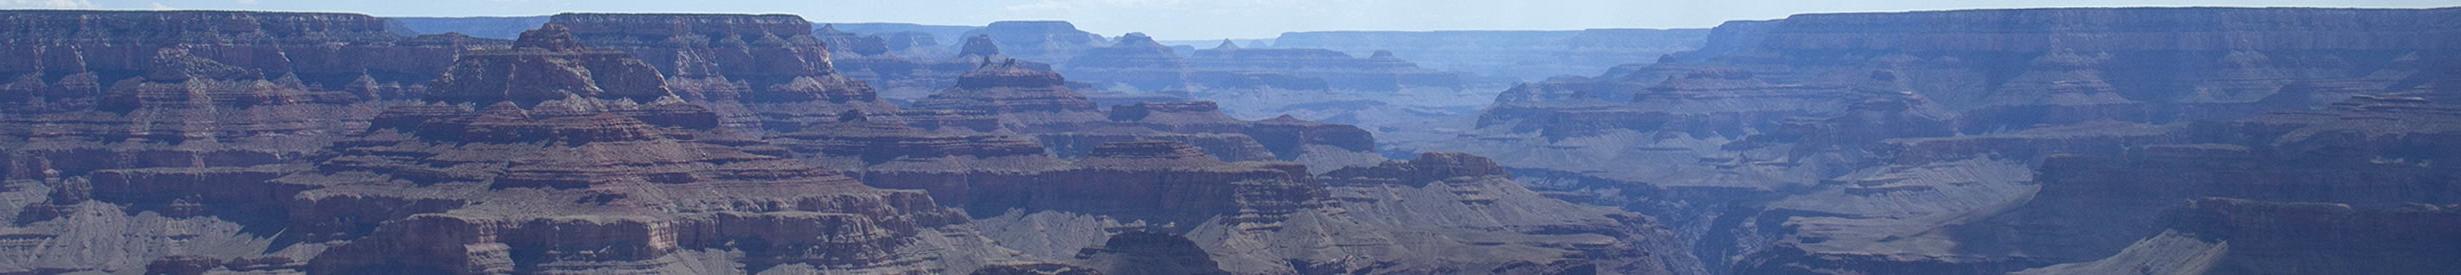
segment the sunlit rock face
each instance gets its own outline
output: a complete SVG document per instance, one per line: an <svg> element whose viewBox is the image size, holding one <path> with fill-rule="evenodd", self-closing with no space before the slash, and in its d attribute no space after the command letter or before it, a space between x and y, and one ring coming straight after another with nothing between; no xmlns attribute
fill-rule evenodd
<svg viewBox="0 0 2461 275"><path fill-rule="evenodd" d="M579 46L564 26L552 24L525 34L513 49L471 52L436 82L436 95L423 104L389 109L365 132L335 146L313 171L269 180L270 199L287 200L287 227L308 245L330 246L304 263L307 271L355 273L498 273L629 272L732 273L814 269L825 272L952 272L970 270L987 259L1011 257L967 232L962 214L943 210L922 192L878 190L827 169L788 158L784 150L723 126L721 116L670 91L652 66L623 52Z"/></svg>
<svg viewBox="0 0 2461 275"><path fill-rule="evenodd" d="M2158 8L2154 9L2050 9L1799 15L1780 20L1729 22L1710 34L1701 50L1671 55L1653 64L1624 65L1599 76L1558 78L1507 89L1479 119L1479 129L1444 147L1485 154L1560 198L1626 207L1666 219L1691 240L1698 257L1741 273L2000 273L2059 263L2098 259L2155 233L2151 217L2102 208L2127 206L2133 212L2156 212L2200 195L2309 202L2260 194L2170 193L2140 180L2239 169L2120 161L2174 153L2197 155L2306 150L2253 141L2306 139L2306 134L2214 134L2247 131L2309 111L2383 105L2383 99L2414 98L2433 106L2460 73L2421 63L2452 59L2461 47L2444 21L2451 9L2409 10ZM2265 157L2274 153L2253 153L2243 161L2315 168L2314 173L2346 175L2293 184L2373 194L2372 178L2436 177L2346 161ZM2365 107L2394 118L2439 113L2439 107ZM2354 195L2372 200L2444 204L2440 197ZM2066 172L2104 164L2148 174ZM2144 195L2137 204L2073 198L2120 198ZM2079 181L2133 184L2081 189ZM2420 180L2418 186L2447 186L2450 181ZM2411 144L2383 139L2354 144Z"/></svg>

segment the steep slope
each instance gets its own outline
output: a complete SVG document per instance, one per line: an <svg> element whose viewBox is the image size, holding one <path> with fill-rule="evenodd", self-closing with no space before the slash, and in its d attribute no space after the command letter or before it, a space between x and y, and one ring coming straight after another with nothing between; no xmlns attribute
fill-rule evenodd
<svg viewBox="0 0 2461 275"><path fill-rule="evenodd" d="M872 112L893 111L895 107L881 100L869 86L838 73L832 64L829 47L813 34L809 21L790 15L649 14L557 14L549 22L571 28L577 41L586 46L624 51L642 59L656 68L685 100L704 105L721 114L728 127L788 131L807 123L828 120L841 111L856 110Z"/></svg>
<svg viewBox="0 0 2461 275"><path fill-rule="evenodd" d="M2328 273L2422 274L2448 272L2455 268L2448 257L2461 253L2461 240L2447 229L2461 224L2461 214L2455 214L2452 205L2412 205L2397 207L2362 207L2325 203L2287 203L2221 198L2198 199L2164 215L2162 233L2136 242L2110 258L2089 262L2058 265L2023 271L2016 274L2101 274L2122 273L2201 274L2305 274Z"/></svg>
<svg viewBox="0 0 2461 275"><path fill-rule="evenodd" d="M720 126L720 116L669 91L649 64L620 52L578 46L559 24L526 33L517 49L469 54L436 85L441 90L430 104L390 109L368 131L337 147L314 171L271 180L276 189L290 192L289 229L306 243L332 246L306 263L311 272L436 272L459 273L649 272L724 273L758 272L777 268L848 272L958 272L1006 255L966 233L961 215L938 208L925 193L875 190L847 177L780 156L783 151ZM645 81L641 87L610 87L621 79ZM520 89L495 90L500 84ZM598 83L568 81L602 79Z"/></svg>
<svg viewBox="0 0 2461 275"><path fill-rule="evenodd" d="M2146 219L2132 218L2121 226L2010 237L2029 241L1977 239L1968 224L2024 221L2014 227L2101 224L2107 220L1992 218L2002 213L2068 196L2066 165L2144 167L2165 164L2114 162L2107 158L2167 152L2230 152L2239 147L2274 150L2250 141L2268 136L2227 138L2202 125L2308 108L2357 96L2436 93L2456 75L2444 66L2420 65L2460 54L2445 20L2454 10L2133 8L2129 9L2044 9L1800 15L1781 20L1731 22L1716 29L1702 50L1673 55L1657 63L1622 66L1596 77L1560 78L1507 90L1480 118L1479 129L1441 146L1492 155L1539 188L1570 200L1616 205L1666 219L1685 235L1712 269L1741 273L1997 273L2054 263L2096 259L2148 234ZM2088 199L2076 205L2139 205L2130 211L2154 211L2188 197L2125 188L2108 194L2146 195L2145 204L2116 204ZM2170 170L2108 175L2103 183L2238 169L2187 164ZM2336 165L2301 165L2319 174L2389 176L2409 173ZM2332 186L2365 184L2321 179L2297 185ZM2438 113L2431 108L2394 108L2386 113ZM2284 165L2325 160L2251 160ZM2091 207L2061 213L2118 213Z"/></svg>

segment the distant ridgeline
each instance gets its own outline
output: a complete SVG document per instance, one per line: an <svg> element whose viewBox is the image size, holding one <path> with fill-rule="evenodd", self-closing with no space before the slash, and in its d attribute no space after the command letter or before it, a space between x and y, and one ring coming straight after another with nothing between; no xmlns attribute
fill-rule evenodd
<svg viewBox="0 0 2461 275"><path fill-rule="evenodd" d="M1698 47L1707 30L1598 29L1575 31L1352 32L1286 33L1283 38L1203 49L1187 46L1137 49L1151 43L1127 41L1079 30L1071 23L1059 21L1002 21L983 26L950 26L895 23L815 23L815 32L832 39L832 50L848 58L859 79L872 84L894 98L908 99L934 87L911 86L920 83L942 83L946 81L910 79L905 64L870 65L862 57L892 56L913 61L952 56L970 36L987 36L1010 57L1046 64L1067 72L1082 72L1087 88L1173 93L1214 90L1322 90L1388 92L1422 88L1450 90L1499 88L1520 81L1532 81L1560 75L1591 75L1620 64L1653 61L1666 54ZM475 17L471 18L391 18L392 22L411 32L431 34L453 32L484 38L509 39L520 31L546 21L546 17ZM1150 57L1133 57L1122 54L1151 51Z"/></svg>
<svg viewBox="0 0 2461 275"><path fill-rule="evenodd" d="M1481 156L1431 152L1406 161L1381 158L1374 135L1357 127L1282 117L1258 120L1232 119L1211 101L1141 102L1103 107L1050 64L1012 58L1012 54L1115 52L1121 57L1161 57L1141 35L1051 37L1040 50L1013 50L985 35L966 38L952 54L906 57L875 35L852 35L790 15L576 13L471 25L535 24L503 40L451 33L406 36L404 23L359 14L207 11L0 11L0 156L0 274L110 273L149 274L1154 274L1444 273L1464 270L1521 274L1706 274L1662 225L1628 212L1544 198ZM883 97L873 81L927 89L904 103Z"/></svg>
<svg viewBox="0 0 2461 275"><path fill-rule="evenodd" d="M1440 147L1490 155L1528 182L1558 183L1542 188L1566 199L1616 205L1666 219L1699 249L1705 267L1743 274L1994 274L2028 270L2050 274L2178 273L2197 274L2446 273L2455 265L2431 258L2461 257L2450 230L2452 205L2461 202L2461 126L2461 13L2461 9L2180 8L2075 8L1795 15L1781 20L1729 22L1714 29L1701 48L1587 77L1569 77L1522 85L1500 94L1477 121L1478 129Z"/></svg>

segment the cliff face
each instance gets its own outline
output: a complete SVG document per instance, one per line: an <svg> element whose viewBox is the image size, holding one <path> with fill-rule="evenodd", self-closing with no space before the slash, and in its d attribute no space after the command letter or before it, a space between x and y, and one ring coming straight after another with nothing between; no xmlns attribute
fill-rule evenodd
<svg viewBox="0 0 2461 275"><path fill-rule="evenodd" d="M1458 271L1700 273L1647 217L1547 200L1512 183L1491 162L1467 155L1430 155L1416 161L1377 164L1374 137L1356 127L1284 118L1256 121L1232 119L1211 102L1145 102L1102 109L1045 66L1007 60L986 36L961 52L966 72L912 110L892 109L834 70L824 41L866 38L805 33L811 26L791 16L566 14L506 42L451 35L354 39L344 31L381 30L381 21L357 15L102 12L66 21L115 32L116 20L207 15L265 29L232 28L25 43L41 62L102 68L72 73L39 66L0 88L10 104L5 141L7 188L0 188L0 247L1 272L502 274L509 273L931 273L1038 271L1301 273ZM312 66L326 57L289 51L362 47L378 53L442 52L443 56L345 56L436 61L425 73L384 73L367 66L344 82L326 82ZM48 60L95 60L128 56L52 57L53 48L94 49L150 44L142 67L102 67ZM234 58L223 47L259 47L275 55ZM1309 170L1358 166L1329 179ZM850 49L854 55L895 56L894 52Z"/></svg>
<svg viewBox="0 0 2461 275"><path fill-rule="evenodd" d="M1353 31L1284 33L1272 42L1275 48L1309 48L1334 50L1357 56L1369 56L1378 51L1389 51L1399 58L1412 60L1433 69L1466 72L1518 81L1535 81L1562 75L1593 75L1616 65L1653 62L1663 55L1700 48L1709 31L1697 29L1591 29L1578 31L1474 31L1384 32Z"/></svg>
<svg viewBox="0 0 2461 275"><path fill-rule="evenodd" d="M266 222L294 241L260 249L264 255L210 253L198 255L207 268L359 273L752 272L782 268L812 268L850 272L927 272L971 269L983 259L1005 257L991 246L970 247L960 214L940 210L924 193L874 190L850 178L780 156L781 150L721 129L720 116L663 89L610 89L602 83L558 81L562 79L642 78L659 85L651 66L620 53L577 46L563 27L551 25L528 33L516 48L471 53L438 80L436 96L422 104L390 108L365 130L328 149L312 170L263 181L217 184L228 192L201 192L172 202L198 204L219 219ZM145 206L149 197L121 197L119 190L172 188L173 181L103 181L94 185L95 200ZM687 262L712 260L738 263L732 267L710 267ZM270 232L239 232L240 239L271 239ZM496 91L502 81L521 88L520 93ZM563 64L567 66L503 65L495 64ZM533 74L572 78L529 78Z"/></svg>
<svg viewBox="0 0 2461 275"><path fill-rule="evenodd" d="M809 21L790 15L617 14L563 14L552 17L550 23L569 27L580 44L630 53L656 68L683 99L707 105L724 117L730 127L791 131L805 123L831 119L834 114L849 110L877 112L894 111L867 85L838 73L832 64L829 47L813 34Z"/></svg>
<svg viewBox="0 0 2461 275"><path fill-rule="evenodd" d="M1414 88L1461 89L1470 81L1460 74L1420 68L1410 61L1399 59L1389 52L1379 50L1365 58L1360 58L1332 50L1316 49L1242 49L1227 42L1213 49L1194 51L1188 60L1193 84L1226 89L1264 88L1303 90L1398 91Z"/></svg>
<svg viewBox="0 0 2461 275"><path fill-rule="evenodd" d="M1137 104L1118 106L1106 111L1072 89L1058 73L1027 67L1014 61L986 65L959 78L957 86L916 102L915 109L942 110L993 118L1005 129L1034 136L1056 156L1070 158L1087 155L1089 149L1104 143L1154 139L1179 141L1197 145L1214 156L1229 161L1279 159L1335 166L1360 163L1372 157L1373 139L1367 132L1345 125L1326 125L1292 119L1257 121L1243 121L1223 115L1213 103Z"/></svg>
<svg viewBox="0 0 2461 275"><path fill-rule="evenodd" d="M2054 157L2042 165L2038 179L2043 187L2034 200L1975 228L1978 240L2008 245L1977 250L2011 250L2037 257L2079 260L2113 255L2131 243L2164 230L2159 212L2190 198L2225 197L2268 201L2341 203L2365 207L2390 207L2409 203L2448 204L2461 200L2461 194L2452 192L2455 174L2436 164L2458 152L2451 142L2438 141L2455 134L2460 119L2452 106L2413 98L2365 96L2318 111L2274 113L2231 122L2199 125L2178 131L2202 144L2152 146L2111 155ZM2159 184L2145 184L2145 178L2164 178Z"/></svg>
<svg viewBox="0 0 2461 275"><path fill-rule="evenodd" d="M237 167L290 163L330 141L335 134L363 126L387 100L413 97L425 88L416 84L438 76L462 48L501 44L456 36L403 37L387 31L381 20L361 15L304 13L19 11L0 13L9 26L0 36L10 42L0 48L0 74L12 78L0 91L0 129L1 178L22 179L81 176L102 169L172 167Z"/></svg>
<svg viewBox="0 0 2461 275"><path fill-rule="evenodd" d="M1556 79L1506 90L1479 120L1480 129L1446 146L1488 154L1564 199L1619 205L1667 219L1692 240L1698 255L1740 273L2000 273L2055 263L2097 259L2156 232L2150 215L2119 214L2154 212L2199 195L2273 200L2440 202L2438 174L2382 167L2346 158L2289 157L2307 152L2310 134L2365 131L2278 125L2308 116L2377 118L2440 126L2440 107L2392 107L2372 99L2327 107L2379 110L2340 115L2288 114L2349 98L2437 98L2455 75L2440 67L2411 65L2456 54L2446 21L2455 10L2180 9L2051 9L1802 15L1774 21L1734 22L1718 28L1700 51L1672 55L1656 64L1620 66L1598 77ZM2348 192L2273 193L2234 187L2198 187L2227 182ZM2361 138L2329 143L2368 148L2417 142ZM2134 180L2204 174L2169 184L2150 186ZM2401 159L2387 150L2351 153Z"/></svg>
<svg viewBox="0 0 2461 275"><path fill-rule="evenodd" d="M517 39L521 32L536 28L550 20L548 16L519 16L517 17L388 17L383 19L396 24L409 31L421 34L433 34L456 33L477 37L493 39Z"/></svg>
<svg viewBox="0 0 2461 275"><path fill-rule="evenodd" d="M958 80L967 73L993 62L1008 62L1015 59L1001 53L998 45L987 34L963 38L962 47L953 55L936 51L888 52L876 54L866 54L849 51L840 52L832 57L841 72L851 78L862 80L879 89L881 97L896 100L917 100L956 85ZM842 32L839 39L858 40L887 39L877 35L857 35ZM1017 66L1049 71L1050 65L1017 60Z"/></svg>
<svg viewBox="0 0 2461 275"><path fill-rule="evenodd" d="M2293 274L2345 272L2384 273L2430 273L2450 271L2452 263L2438 259L2461 253L2453 233L2443 230L2461 221L2450 205L2412 205L2396 207L2364 207L2327 203L2290 203L2221 198L2197 199L2164 214L2160 228L2162 233L2133 243L2117 255L2092 262L2058 265L2018 272L2022 274L2071 274L2149 271L2171 273L2232 274Z"/></svg>
<svg viewBox="0 0 2461 275"><path fill-rule="evenodd" d="M1226 41L1215 49L1190 51L1185 55L1140 33L1132 33L1121 37L1116 45L1091 49L1069 60L1062 69L1079 80L1100 85L1119 85L1139 91L1166 91L1179 90L1214 93L1268 90L1389 92L1420 88L1454 90L1464 88L1466 80L1461 74L1424 69L1381 50L1369 58L1359 58L1336 51L1320 49L1243 49Z"/></svg>
<svg viewBox="0 0 2461 275"><path fill-rule="evenodd" d="M1063 64L1071 58L1089 49L1101 47L1111 41L1106 37L1077 29L1073 24L1063 21L998 21L979 29L966 32L963 37L987 36L1009 55L1028 61L1047 64Z"/></svg>
<svg viewBox="0 0 2461 275"><path fill-rule="evenodd" d="M1152 91L1187 89L1188 73L1188 61L1178 53L1141 33L1130 33L1119 38L1117 43L1108 47L1092 48L1067 60L1063 69L1067 74L1078 76L1078 80L1099 83L1115 83L1141 90Z"/></svg>
<svg viewBox="0 0 2461 275"><path fill-rule="evenodd" d="M1616 272L1654 274L1691 274L1701 272L1675 247L1670 234L1643 217L1543 199L1513 183L1476 156L1425 155L1419 161L1390 163L1370 168L1351 168L1312 177L1298 164L1261 162L1221 162L1186 144L1175 142L1104 143L1069 169L1021 175L1002 173L977 173L967 208L990 237L1028 254L1075 258L1076 264L1116 272L1223 269L1233 273L1413 273L1452 270L1490 270L1498 272ZM1154 251L1125 254L1124 240L1152 239L1163 243L1194 241L1184 252ZM1180 235L1186 239L1145 236L1141 234Z"/></svg>

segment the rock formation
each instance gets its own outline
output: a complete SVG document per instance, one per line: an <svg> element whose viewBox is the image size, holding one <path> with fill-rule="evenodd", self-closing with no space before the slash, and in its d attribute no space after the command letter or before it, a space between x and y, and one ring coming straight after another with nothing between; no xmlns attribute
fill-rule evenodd
<svg viewBox="0 0 2461 275"><path fill-rule="evenodd" d="M645 61L667 77L666 82L687 101L703 104L718 112L729 127L791 131L806 123L835 119L831 116L847 110L886 112L895 110L867 85L838 73L832 64L829 47L811 32L810 22L791 15L621 14L563 14L552 17L550 23L571 28L576 40L587 46L626 52Z"/></svg>
<svg viewBox="0 0 2461 275"><path fill-rule="evenodd" d="M1334 50L1358 56L1371 56L1378 51L1389 51L1398 57L1412 60L1431 69L1466 72L1513 81L1535 81L1559 75L1592 75L1618 65L1653 62L1663 55L1700 48L1709 31L1700 29L1591 29L1576 31L1442 31L1420 32L1358 31L1297 32L1285 33L1273 40L1275 48L1305 48Z"/></svg>
<svg viewBox="0 0 2461 275"><path fill-rule="evenodd" d="M1079 81L1125 85L1138 90L1152 91L1186 89L1189 71L1188 62L1178 53L1142 33L1130 33L1120 37L1112 46L1089 49L1067 60L1062 70L1069 75L1078 76Z"/></svg>
<svg viewBox="0 0 2461 275"><path fill-rule="evenodd" d="M2071 274L2139 272L2185 274L2303 274L2348 272L2393 274L2446 272L2455 268L2448 256L2461 253L2461 238L2446 229L2461 225L2461 214L2454 213L2453 205L2423 205L2364 207L2327 203L2290 203L2222 198L2203 198L2162 214L2161 233L2136 242L2114 256L2097 261L2058 265L2023 271L2016 274Z"/></svg>
<svg viewBox="0 0 2461 275"><path fill-rule="evenodd" d="M549 21L549 16L516 16L512 17L387 17L385 20L399 25L407 30L421 34L435 34L456 33L477 37L493 39L517 39L519 34L527 30L536 28Z"/></svg>
<svg viewBox="0 0 2461 275"><path fill-rule="evenodd" d="M0 48L10 64L0 65L0 74L13 78L0 93L0 151L0 179L30 179L79 176L105 169L239 167L292 163L344 132L363 127L382 102L410 97L426 88L416 84L436 77L463 48L501 44L458 36L403 37L388 31L381 20L363 15L303 13L185 12L15 11L0 14L13 27L0 35L11 42Z"/></svg>
<svg viewBox="0 0 2461 275"><path fill-rule="evenodd" d="M2295 143L2332 132L2368 133L2383 125L2423 125L2415 130L2442 129L2437 104L2394 104L2397 98L2428 98L2459 73L2411 65L2459 51L2440 18L2455 10L2221 9L2161 8L2153 9L2052 9L1801 15L1773 21L1737 21L1717 28L1701 50L1668 56L1657 63L1620 66L1600 76L1559 78L1506 90L1479 120L1480 129L1442 147L1487 154L1558 198L1619 206L1665 219L1684 236L1711 269L1739 273L1932 273L1987 274L2100 258L2160 232L2151 214L2203 195L2293 201L2451 203L2417 187L2449 185L2435 176L2352 159L2417 159L2388 151L2359 150L2342 157L2293 157L2316 149ZM2230 187L2229 183L2350 191L2277 193ZM2317 116L2296 111L2356 97L2361 99L2326 109L2370 109ZM2333 144L2366 148L2415 142L2350 138ZM2340 127L2285 121L2316 121L2312 116L2370 120ZM2177 179L2158 186L2142 182L2152 178Z"/></svg>
<svg viewBox="0 0 2461 275"><path fill-rule="evenodd" d="M618 51L574 47L561 26L552 24L524 35L519 48L469 54L436 85L444 97L427 104L389 109L367 132L337 146L315 171L270 180L271 199L290 200L288 228L309 246L331 246L304 264L309 272L434 272L459 273L644 272L725 273L810 269L826 272L948 272L970 270L987 260L1009 257L966 232L961 214L940 209L922 192L875 190L847 177L780 156L786 152L720 126L720 116L657 85L627 93L587 91L618 90L599 84L519 77L532 74L573 75L581 79L629 78L660 85L650 65ZM559 93L560 97L493 92L494 75L513 75L513 81L537 86L524 91ZM573 64L569 67L492 66L496 64ZM477 91L452 90L461 87L491 88ZM707 261L734 263L711 267Z"/></svg>
<svg viewBox="0 0 2461 275"><path fill-rule="evenodd" d="M996 43L986 34L964 38L963 47L953 56L934 52L899 53L895 52L871 55L850 52L833 56L840 71L851 78L862 80L879 89L881 97L896 100L917 100L957 84L957 80L965 74L993 62L1008 62L1014 59L1001 53ZM1046 64L1018 61L1017 66L1048 71L1051 67ZM878 36L862 36L858 39L874 39Z"/></svg>
<svg viewBox="0 0 2461 275"><path fill-rule="evenodd" d="M1229 89L1245 89L1264 88L1304 90L1385 91L1400 91L1411 88L1460 89L1465 87L1467 80L1460 74L1420 68L1411 62L1394 57L1390 52L1378 51L1367 58L1358 58L1338 51L1319 49L1242 49L1225 41L1223 45L1207 50L1194 51L1188 60L1192 84Z"/></svg>
<svg viewBox="0 0 2461 275"><path fill-rule="evenodd" d="M992 23L982 28L967 32L962 37L987 36L1009 55L1023 60L1046 64L1062 64L1086 50L1103 46L1111 40L1106 37L1077 29L1073 24L1063 21L1001 21Z"/></svg>
<svg viewBox="0 0 2461 275"><path fill-rule="evenodd" d="M1010 61L986 65L961 77L957 86L914 103L915 109L969 112L996 117L1003 129L1034 136L1057 156L1069 158L1086 155L1089 149L1104 143L1159 139L1191 143L1226 161L1282 159L1300 161L1324 167L1369 164L1375 159L1373 138L1365 131L1346 125L1329 125L1288 118L1258 121L1239 120L1222 114L1214 103L1144 103L1118 106L1106 111L1066 85L1067 81L1057 73L1034 69Z"/></svg>

